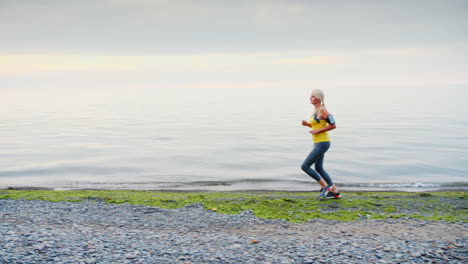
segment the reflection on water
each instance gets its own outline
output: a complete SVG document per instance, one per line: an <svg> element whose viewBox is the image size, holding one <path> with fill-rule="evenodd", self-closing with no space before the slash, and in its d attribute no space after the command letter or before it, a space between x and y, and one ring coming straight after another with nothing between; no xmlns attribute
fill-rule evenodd
<svg viewBox="0 0 468 264"><path fill-rule="evenodd" d="M203 189L221 190L256 189L283 190L313 190L318 186L300 170L300 165L312 147L311 137L307 128L300 126L301 120L310 118L312 108L308 101L310 89L129 89L128 90L70 91L0 90L0 143L2 147L0 163L0 188L11 186L44 186L60 188ZM439 89L420 88L396 89L326 89L326 104L337 120L338 128L330 133L332 144L325 161L325 167L336 182L350 189L460 188L466 189L468 166L468 138L466 133L468 126L467 105L462 100L468 93L468 88L445 88L442 96Z"/></svg>

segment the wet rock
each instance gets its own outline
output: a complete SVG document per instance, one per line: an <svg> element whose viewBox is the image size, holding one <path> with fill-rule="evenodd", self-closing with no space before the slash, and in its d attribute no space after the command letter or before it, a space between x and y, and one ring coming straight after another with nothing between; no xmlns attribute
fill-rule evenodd
<svg viewBox="0 0 468 264"><path fill-rule="evenodd" d="M441 263L461 263L466 253L467 239L451 236L449 240L442 241L435 237L422 241L423 237L415 238L413 232L405 237L402 233L383 233L377 229L382 225L394 225L411 226L418 229L423 223L427 231L417 229L417 232L433 232L432 227L442 228L466 228L463 224L445 223L440 227L436 223L428 221L388 220L367 220L351 223L343 223L321 219L298 225L281 221L258 219L253 213L246 211L237 215L224 215L209 211L198 205L170 210L145 206L135 206L123 204L108 204L97 201L90 201L74 203L53 203L41 201L11 200L0 200L0 214L15 211L15 218L0 218L0 247L0 263L188 263L395 263L395 260L405 263L423 263L429 260L435 260ZM361 223L365 223L362 230L356 229ZM254 239L261 243L249 243Z"/></svg>

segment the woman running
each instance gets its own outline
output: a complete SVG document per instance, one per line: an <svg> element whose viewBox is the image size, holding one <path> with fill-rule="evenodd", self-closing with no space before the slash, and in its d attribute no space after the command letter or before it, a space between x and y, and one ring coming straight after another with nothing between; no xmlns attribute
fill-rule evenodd
<svg viewBox="0 0 468 264"><path fill-rule="evenodd" d="M312 90L312 93L310 99L311 104L314 105L314 112L309 123L303 119L302 125L313 129L309 131L312 135L314 143L314 147L302 164L302 170L314 179L321 185L320 198L327 198L331 199L336 198L340 198L340 193L332 181L329 175L323 168L324 155L330 146L330 139L327 131L335 129L336 125L332 115L325 108L323 91L319 89ZM315 163L315 171L310 167Z"/></svg>

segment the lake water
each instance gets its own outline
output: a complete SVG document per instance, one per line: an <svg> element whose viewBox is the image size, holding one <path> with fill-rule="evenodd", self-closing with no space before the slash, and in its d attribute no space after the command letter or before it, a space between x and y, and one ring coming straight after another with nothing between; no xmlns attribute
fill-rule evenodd
<svg viewBox="0 0 468 264"><path fill-rule="evenodd" d="M0 188L15 187L47 187L57 189L78 189L82 188L105 189L171 190L263 190L314 191L319 189L318 185L300 169L300 165L313 146L309 129L301 126L301 120L310 118L313 108L309 101L310 89L138 89L67 90L0 89ZM330 132L332 145L323 164L335 182L345 190L407 190L412 191L468 189L468 87L434 87L402 88L373 87L369 88L324 88L327 107L337 120L337 129Z"/></svg>

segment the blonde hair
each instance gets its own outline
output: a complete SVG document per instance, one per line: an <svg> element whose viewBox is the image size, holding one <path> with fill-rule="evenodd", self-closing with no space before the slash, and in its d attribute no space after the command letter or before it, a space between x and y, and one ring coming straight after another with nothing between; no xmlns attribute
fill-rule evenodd
<svg viewBox="0 0 468 264"><path fill-rule="evenodd" d="M317 108L316 111L316 112L320 112L318 111L323 107L325 107L324 99L325 97L324 92L320 89L315 89L312 91L312 95L316 97L316 98L320 100L321 107Z"/></svg>
<svg viewBox="0 0 468 264"><path fill-rule="evenodd" d="M321 105L325 106L324 101L325 96L323 91L319 89L315 89L312 91L312 95L313 95L318 99L321 101Z"/></svg>

